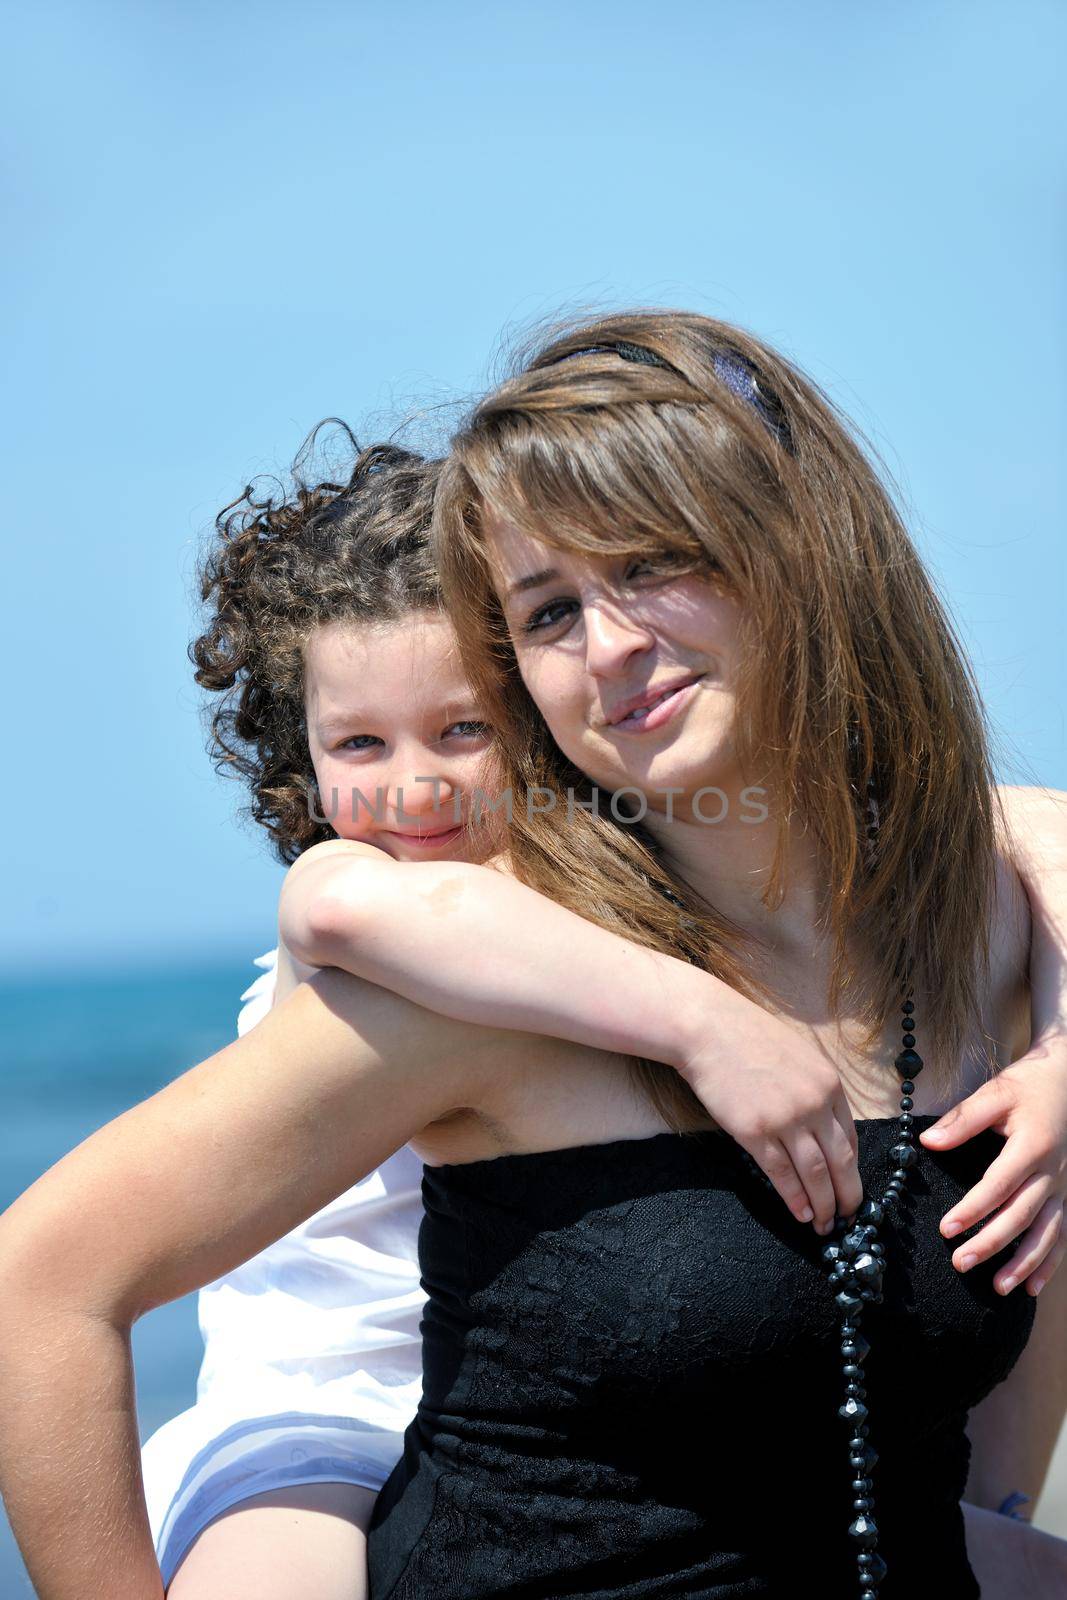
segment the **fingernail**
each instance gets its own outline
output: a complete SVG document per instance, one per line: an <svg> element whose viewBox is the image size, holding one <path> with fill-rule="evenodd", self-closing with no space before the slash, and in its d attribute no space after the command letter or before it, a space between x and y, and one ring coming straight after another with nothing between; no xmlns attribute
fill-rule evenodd
<svg viewBox="0 0 1067 1600"><path fill-rule="evenodd" d="M945 1237L954 1237L962 1231L962 1224L956 1220L942 1223L942 1232Z"/></svg>
<svg viewBox="0 0 1067 1600"><path fill-rule="evenodd" d="M964 1271L968 1270L974 1266L978 1259L977 1255L970 1253L963 1255L958 1264L959 1270Z"/></svg>
<svg viewBox="0 0 1067 1600"><path fill-rule="evenodd" d="M827 1221L818 1225L817 1230L820 1235L824 1236L831 1232L833 1225L831 1221Z"/></svg>
<svg viewBox="0 0 1067 1600"><path fill-rule="evenodd" d="M814 1214L810 1207L806 1207L800 1214L800 1220L805 1223L809 1223L813 1220Z"/></svg>
<svg viewBox="0 0 1067 1600"><path fill-rule="evenodd" d="M1013 1276L1009 1275L1002 1280L999 1287L1002 1294L1007 1294L1015 1287L1018 1280Z"/></svg>
<svg viewBox="0 0 1067 1600"><path fill-rule="evenodd" d="M1045 1285L1046 1280L1037 1280L1032 1286L1032 1292L1035 1297L1039 1294Z"/></svg>

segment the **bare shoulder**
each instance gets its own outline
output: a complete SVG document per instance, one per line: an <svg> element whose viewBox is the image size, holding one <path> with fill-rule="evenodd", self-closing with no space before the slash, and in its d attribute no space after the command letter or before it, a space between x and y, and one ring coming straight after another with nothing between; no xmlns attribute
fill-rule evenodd
<svg viewBox="0 0 1067 1600"><path fill-rule="evenodd" d="M1046 850L1062 864L1067 857L1067 791L1043 786L998 785L995 792L997 832L1005 839L1014 856L1029 857L1035 850L1039 853Z"/></svg>
<svg viewBox="0 0 1067 1600"><path fill-rule="evenodd" d="M995 858L994 897L990 930L990 970L1006 975L1025 971L1028 960L1032 930L1030 903L1009 842L1003 838L998 845Z"/></svg>
<svg viewBox="0 0 1067 1600"><path fill-rule="evenodd" d="M989 969L983 989L980 1024L992 1044L997 1071L1023 1055L1029 1046L1031 1030L1029 967L1032 930L1030 902L1006 840L997 847L994 878L994 892L989 930ZM976 1055L972 1055L972 1068L979 1074L973 1087L986 1078Z"/></svg>

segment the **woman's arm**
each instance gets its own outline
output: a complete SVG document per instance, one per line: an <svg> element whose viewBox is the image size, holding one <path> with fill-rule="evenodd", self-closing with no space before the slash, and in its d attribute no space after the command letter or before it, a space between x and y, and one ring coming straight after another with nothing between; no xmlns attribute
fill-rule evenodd
<svg viewBox="0 0 1067 1600"><path fill-rule="evenodd" d="M1067 1410L1067 1275L1060 1275L1049 1285L1036 1308L1032 1334L1010 1374L971 1413L967 1425L972 1451L964 1505L969 1556L985 1600L1042 1600L1067 1591L1067 1540L1027 1525L1038 1505ZM1029 1503L1021 1508L1020 1520L996 1512L1014 1491L1027 1495Z"/></svg>
<svg viewBox="0 0 1067 1600"><path fill-rule="evenodd" d="M479 1102L482 1085L514 1063L574 1045L453 1022L359 979L325 971L266 1015L253 1030L88 1138L26 1191L0 1218L0 1279L5 1287L0 1339L0 1490L39 1600L161 1600L162 1587L148 1523L141 1478L130 1341L131 1325L148 1310L198 1288L251 1257L343 1192L431 1123Z"/></svg>
<svg viewBox="0 0 1067 1600"><path fill-rule="evenodd" d="M1030 1504L1021 1509L1029 1519L1039 1501L1067 1411L1067 1274L1060 1274L1048 1285L1037 1304L1031 1336L1009 1375L970 1414L967 1429L972 1448L966 1500L994 1512L1015 1491L1026 1495Z"/></svg>
<svg viewBox="0 0 1067 1600"><path fill-rule="evenodd" d="M499 870L462 862L401 862L362 842L332 840L309 849L291 868L282 889L279 910L279 949L303 964L347 970L457 1020L519 1029L671 1065L677 1069L711 1115L758 1162L796 1218L826 1231L836 1214L851 1215L862 1200L854 1123L837 1071L817 1047L719 979L687 962L648 949L589 921Z"/></svg>

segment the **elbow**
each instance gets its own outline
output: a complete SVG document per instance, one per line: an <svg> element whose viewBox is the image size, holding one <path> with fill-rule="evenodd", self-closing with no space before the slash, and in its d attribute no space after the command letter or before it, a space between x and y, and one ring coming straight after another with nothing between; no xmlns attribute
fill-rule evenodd
<svg viewBox="0 0 1067 1600"><path fill-rule="evenodd" d="M379 919L392 880L383 874L382 862L372 858L383 853L363 846L316 856L315 850L327 851L329 846L317 846L292 867L282 889L279 904L279 932L282 942L297 960L312 967L345 967L359 975L351 963L367 932Z"/></svg>
<svg viewBox="0 0 1067 1600"><path fill-rule="evenodd" d="M283 938L294 955L307 965L321 967L344 966L347 959L358 949L363 921L363 908L347 896L328 890L311 898L304 909L300 927L287 931L283 925Z"/></svg>
<svg viewBox="0 0 1067 1600"><path fill-rule="evenodd" d="M0 1280L4 1286L4 1314L0 1322L4 1347L25 1346L27 1340L47 1337L51 1327L92 1319L128 1332L140 1313L132 1295L119 1293L119 1279L104 1257L93 1250L93 1240L79 1240L79 1219L71 1216L67 1227L51 1205L38 1214L34 1185L0 1216ZM94 1262L99 1262L102 1270L94 1271Z"/></svg>

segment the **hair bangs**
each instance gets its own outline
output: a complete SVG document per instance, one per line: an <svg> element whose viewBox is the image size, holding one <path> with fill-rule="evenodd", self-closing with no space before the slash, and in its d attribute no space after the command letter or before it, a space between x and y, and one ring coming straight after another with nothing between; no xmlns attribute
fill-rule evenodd
<svg viewBox="0 0 1067 1600"><path fill-rule="evenodd" d="M656 549L675 558L676 569L709 567L727 570L734 565L731 539L720 537L730 519L725 497L722 519L706 517L707 496L694 481L692 462L678 445L677 419L660 415L662 408L644 404L616 410L566 411L530 416L516 412L467 442L462 452L463 466L478 503L469 508L476 525L493 516L509 521L520 533L548 545L592 555L643 554Z"/></svg>

